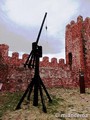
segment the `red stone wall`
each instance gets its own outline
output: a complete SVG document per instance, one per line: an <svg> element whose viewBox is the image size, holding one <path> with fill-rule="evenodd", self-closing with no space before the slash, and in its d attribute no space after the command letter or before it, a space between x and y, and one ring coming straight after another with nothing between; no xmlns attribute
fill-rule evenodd
<svg viewBox="0 0 90 120"><path fill-rule="evenodd" d="M87 86L90 86L90 18L86 18L84 22L83 23L83 34L84 48L84 59L85 67L86 81Z"/></svg>
<svg viewBox="0 0 90 120"><path fill-rule="evenodd" d="M73 79L78 79L78 75L80 71L84 72L84 75L86 87L89 87L90 85L90 18L86 18L84 22L82 16L80 16L77 18L77 22L71 21L71 23L66 26L66 46L65 44L66 48L66 65L67 63L70 67L72 71L72 75L74 75ZM69 53L72 53L72 63L70 66L69 61L70 61L69 58Z"/></svg>
<svg viewBox="0 0 90 120"><path fill-rule="evenodd" d="M50 63L48 57L43 57L42 61L40 63L40 75L46 87L75 87L79 86L79 77L80 71L84 72L85 84L86 87L90 87L90 18L87 18L83 21L82 15L77 18L77 22L73 21L71 21L71 23L66 26L65 41L66 59L66 64L64 63L64 59L60 59L58 63L56 58L52 58ZM0 84L4 84L3 85L1 89L3 91L9 91L13 92L14 91L25 90L27 86L30 82L34 74L34 71L30 69L26 68L25 69L23 64L24 64L28 56L27 54L23 54L22 57L22 59L19 59L19 53L16 52L12 53L12 57L8 56L9 46L4 44L0 44Z"/></svg>
<svg viewBox="0 0 90 120"><path fill-rule="evenodd" d="M0 83L3 83L2 91L10 91L12 92L21 90L25 90L27 86L30 82L33 76L34 72L34 71L24 67L23 63L24 64L26 60L28 55L26 54L23 55L21 60L20 58L19 60L19 54L16 52L12 53L12 57L8 56L8 51L9 47L7 45L0 45L1 54L3 50L4 51L0 58L0 65L1 67L2 65L3 69L0 67ZM71 74L71 72L68 66L64 63L64 59L60 59L58 63L56 58L52 58L50 63L48 57L43 57L43 59L40 63L40 74L41 78L44 83L46 87L73 87L77 86L77 83L73 81ZM6 51L6 47L4 46L7 46L7 50ZM4 49L5 47L5 51Z"/></svg>

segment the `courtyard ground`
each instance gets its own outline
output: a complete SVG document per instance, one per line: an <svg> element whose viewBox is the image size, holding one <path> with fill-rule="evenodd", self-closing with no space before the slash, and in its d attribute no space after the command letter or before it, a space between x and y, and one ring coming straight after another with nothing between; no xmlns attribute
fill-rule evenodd
<svg viewBox="0 0 90 120"><path fill-rule="evenodd" d="M90 120L90 89L87 88L85 94L80 94L79 88L75 89L57 88L50 88L52 89L48 89L48 91L52 99L52 103L48 103L48 101L47 96L44 95L45 102L47 109L47 113L43 113L42 108L42 106L40 98L39 99L39 103L38 107L33 106L32 103L33 100L32 97L31 97L30 104L27 104L27 100L25 99L22 105L22 109L18 110L15 110L15 108L18 102L23 94L23 92L9 93L1 93L0 96L0 120ZM30 95L33 96L32 94Z"/></svg>

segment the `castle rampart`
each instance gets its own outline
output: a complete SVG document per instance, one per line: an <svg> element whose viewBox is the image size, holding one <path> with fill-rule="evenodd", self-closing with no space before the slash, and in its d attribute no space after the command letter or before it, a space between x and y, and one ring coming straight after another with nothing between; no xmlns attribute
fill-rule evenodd
<svg viewBox="0 0 90 120"><path fill-rule="evenodd" d="M0 74L2 74L2 78L1 78L0 82L4 84L3 85L2 90L7 90L12 92L14 91L25 90L26 87L30 81L33 75L33 71L30 69L26 68L25 69L23 64L24 64L28 56L28 54L24 54L22 55L22 59L19 58L19 53L17 52L13 52L11 58L9 55L8 57L9 46L4 44L2 44L1 43L0 48L1 53L2 53L2 50L3 52L3 54L1 54L1 55L0 60L2 59L2 63L1 61L0 64L1 66L2 64L8 66L4 68L5 70L0 69ZM45 56L47 57L43 57L42 61L40 61L40 75L43 80L43 81L47 88L48 87L58 87L62 86L69 87L69 86L71 87L73 83L72 83L73 81L71 76L71 72L68 66L64 63L64 59L60 59L58 63L57 60L57 58L52 58L50 63L49 61L49 57ZM76 86L75 84L74 86Z"/></svg>
<svg viewBox="0 0 90 120"><path fill-rule="evenodd" d="M65 32L66 37L65 41L66 45L65 43L66 51L66 64L68 64L72 70L72 74L74 71L74 75L77 76L77 71L79 74L79 71L83 71L85 79L86 86L90 86L90 19L88 16L84 21L82 16L78 16L77 21L78 22L72 21L71 22L71 23L66 26L66 34ZM75 78L76 80L76 77Z"/></svg>
<svg viewBox="0 0 90 120"><path fill-rule="evenodd" d="M65 40L65 42L66 64L64 59L59 59L59 62L57 62L57 58L52 58L50 63L49 61L49 57L46 56L42 58L42 61L40 61L40 75L46 87L71 87L78 87L79 85L79 76L80 72L83 72L84 73L85 83L85 87L90 87L90 18L86 18L84 21L82 16L80 16L77 18L77 22L76 22L72 20L66 27ZM18 52L14 52L13 51L12 56L8 56L9 48L9 46L5 44L0 44L0 84L3 84L1 91L9 91L13 92L14 91L25 90L28 84L33 76L34 71L30 69L26 68L24 68L24 64L28 56L28 54L23 54L21 59L20 57L19 59L19 54Z"/></svg>

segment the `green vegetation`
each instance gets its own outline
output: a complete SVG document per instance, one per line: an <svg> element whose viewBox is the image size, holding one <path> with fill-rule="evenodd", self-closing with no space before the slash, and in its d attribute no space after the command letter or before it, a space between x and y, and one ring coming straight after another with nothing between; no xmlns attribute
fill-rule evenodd
<svg viewBox="0 0 90 120"><path fill-rule="evenodd" d="M16 106L20 99L23 94L22 92L8 93L10 92L6 93L1 93L0 96L0 117L2 117L5 112L8 111L14 111ZM56 96L51 96L52 98L52 103L47 102L46 99L46 95L45 98L45 102L47 109L48 113L53 114L59 112L57 110L59 103L59 102L63 102L65 100L61 98L56 98ZM38 108L41 108L42 110L42 105L41 100L39 100L39 103ZM31 95L31 102L33 101L33 97ZM26 101L27 102L25 98L24 103L24 105L26 105ZM32 105L33 103L30 104ZM39 98L40 99L40 95ZM47 99L48 101L48 98Z"/></svg>
<svg viewBox="0 0 90 120"><path fill-rule="evenodd" d="M69 89L57 88L53 88L48 90L52 99L52 103L48 102L48 99L45 93L43 94L45 102L45 103L47 110L47 114L43 113L42 110L42 105L40 96L38 97L39 99L38 103L38 107L34 107L33 104L33 94L31 94L30 102L30 104L28 100L27 102L27 96L25 99L21 107L22 107L22 109L17 111L15 111L15 109L19 101L23 94L24 93L19 91L19 92L12 93L6 92L8 93L0 93L0 118L3 118L1 120L7 120L8 117L8 120L16 120L16 118L19 118L23 120L29 120L30 117L32 117L32 120L35 119L40 120L38 119L43 120L44 117L44 120L53 120L57 118L57 119L64 120L68 119L60 115L65 114L67 114L66 115L70 113L70 114L73 113L86 114L86 110L89 115L90 114L89 107L88 108L88 103L89 99L90 89L86 89L86 94L80 95L79 90L77 89ZM83 99L85 98L86 100ZM71 111L74 110L76 111ZM87 110L86 108L87 106ZM85 110L83 110L84 108ZM86 119L88 120L88 118Z"/></svg>
<svg viewBox="0 0 90 120"><path fill-rule="evenodd" d="M12 111L16 109L15 108L17 104L20 99L21 95L22 97L22 92L11 93L7 92L9 93L1 93L0 96L0 117L8 110Z"/></svg>

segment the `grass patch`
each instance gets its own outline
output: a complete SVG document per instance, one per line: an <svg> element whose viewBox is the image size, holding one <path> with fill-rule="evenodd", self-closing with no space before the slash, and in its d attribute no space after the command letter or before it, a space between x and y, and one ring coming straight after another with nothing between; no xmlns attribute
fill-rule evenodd
<svg viewBox="0 0 90 120"><path fill-rule="evenodd" d="M64 102L64 99L60 97L61 98L54 96L56 95L51 95L52 101L52 102L47 104L47 107L48 113L53 114L58 113L58 107L60 106L60 102Z"/></svg>
<svg viewBox="0 0 90 120"><path fill-rule="evenodd" d="M18 92L12 93L6 92L8 93L1 93L0 96L0 117L2 117L6 111L14 111L19 101L23 94L23 92ZM48 99L46 95L46 97L44 96L45 103L48 113L53 114L58 112L57 109L60 104L59 103L64 101L64 99L60 97L60 98L53 95L51 95L52 101L52 103L48 102ZM42 105L40 95L39 97L38 108L42 108ZM32 94L30 100L31 104L33 104L33 96ZM26 104L26 96L24 102L23 104Z"/></svg>
<svg viewBox="0 0 90 120"><path fill-rule="evenodd" d="M21 108L23 109L16 111L14 111L17 105L23 94L23 92L9 93L0 93L0 117L3 116L2 118L3 120L7 120L8 117L8 120L16 120L16 118L19 118L23 120L29 120L31 117L36 119L39 120L44 118L44 120L51 120L57 119L64 120L68 119L60 115L62 114L74 112L74 113L77 112L80 114L85 114L87 112L89 115L90 113L88 103L88 102L81 99L83 98L80 97L80 93L76 91L79 91L75 89L69 90L67 89L66 91L60 88L61 89L57 89L53 88L54 89L50 89L50 96L52 100L52 103L48 102L48 98L45 93L43 93L44 101L45 101L45 105L47 110L47 114L44 114L42 110L42 104L40 95L39 93L38 100L38 105L37 107L33 106L33 94L31 94L30 99L30 104L28 100L27 102L27 97L25 97L25 100L23 102ZM84 97L89 101L89 95L90 91L88 88L88 92L85 97L85 94ZM85 109L86 109L86 111L82 111ZM74 100L74 101L71 100L75 99ZM80 101L82 100L82 103ZM76 103L78 103L79 101L79 104ZM88 107L87 109L85 108ZM60 92L61 90L61 94ZM73 94L74 92L75 94ZM71 96L72 94L72 98ZM76 98L75 97L76 94ZM88 118L86 119L88 120ZM79 111L76 111L77 110ZM60 116L57 116L58 115Z"/></svg>
<svg viewBox="0 0 90 120"><path fill-rule="evenodd" d="M21 97L23 93L22 92L8 93L10 92L6 93L1 93L0 96L0 117L2 117L4 113L8 110L12 111L16 109L15 108Z"/></svg>

